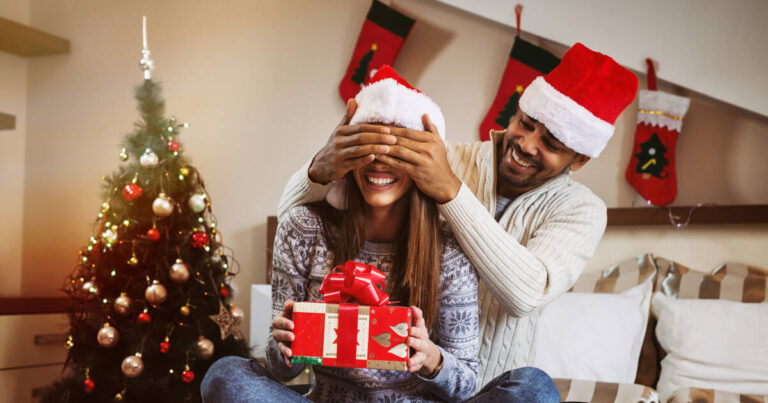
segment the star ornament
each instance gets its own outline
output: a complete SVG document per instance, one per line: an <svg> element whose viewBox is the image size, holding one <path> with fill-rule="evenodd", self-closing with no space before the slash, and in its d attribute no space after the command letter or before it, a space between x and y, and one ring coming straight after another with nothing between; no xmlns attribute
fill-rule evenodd
<svg viewBox="0 0 768 403"><path fill-rule="evenodd" d="M241 331L237 326L234 318L225 305L220 300L219 313L215 315L209 315L209 318L218 325L221 333L221 339L224 340L229 336L233 336L237 339L242 339L243 336Z"/></svg>

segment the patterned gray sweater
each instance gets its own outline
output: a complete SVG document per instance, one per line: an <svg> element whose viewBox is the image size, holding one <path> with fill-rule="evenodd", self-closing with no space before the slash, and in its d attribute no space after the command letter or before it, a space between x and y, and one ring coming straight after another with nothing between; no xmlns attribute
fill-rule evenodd
<svg viewBox="0 0 768 403"><path fill-rule="evenodd" d="M445 232L445 249L441 264L439 306L435 329L430 336L440 349L443 357L443 368L433 380L405 371L323 367L314 367L315 381L308 396L312 401L335 402L368 401L387 402L463 401L475 393L479 366L478 353L479 346L478 309L478 282L475 270L451 234ZM284 302L289 299L297 301L322 300L318 290L324 278L333 268L334 257L323 234L322 224L319 217L306 206L292 208L278 226L274 251L272 285L272 317L280 313ZM354 260L373 265L386 274L391 270L395 245L366 242L362 251ZM274 340L270 337L267 349L267 367L274 376L283 381L293 378L303 370L303 365L286 366Z"/></svg>

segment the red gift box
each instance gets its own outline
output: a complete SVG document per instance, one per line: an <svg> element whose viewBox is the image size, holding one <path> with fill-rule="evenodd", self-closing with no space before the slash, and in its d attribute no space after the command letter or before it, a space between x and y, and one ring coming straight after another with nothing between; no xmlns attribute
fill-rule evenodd
<svg viewBox="0 0 768 403"><path fill-rule="evenodd" d="M320 289L325 302L298 302L293 306L294 338L292 345L291 363L341 367L408 370L409 349L406 343L411 325L411 311L409 307L388 306L389 299L384 291L384 275L374 267L349 260L345 266L339 266L325 278ZM366 305L347 303L353 299Z"/></svg>

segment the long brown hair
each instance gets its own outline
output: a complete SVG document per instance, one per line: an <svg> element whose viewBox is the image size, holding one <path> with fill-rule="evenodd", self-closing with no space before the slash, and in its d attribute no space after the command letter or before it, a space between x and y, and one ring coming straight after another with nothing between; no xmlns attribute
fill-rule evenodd
<svg viewBox="0 0 768 403"><path fill-rule="evenodd" d="M387 279L391 292L390 299L404 306L414 305L422 309L427 328L431 330L437 314L441 257L443 252L443 239L439 219L439 214L435 202L414 186L404 197L410 197L409 212L403 234L396 243L396 250L392 268ZM351 173L346 176L346 198L347 210L330 213L335 216L339 231L336 237L326 231L326 237L335 256L335 264L343 264L346 260L355 258L362 249L366 238L364 214L365 201Z"/></svg>

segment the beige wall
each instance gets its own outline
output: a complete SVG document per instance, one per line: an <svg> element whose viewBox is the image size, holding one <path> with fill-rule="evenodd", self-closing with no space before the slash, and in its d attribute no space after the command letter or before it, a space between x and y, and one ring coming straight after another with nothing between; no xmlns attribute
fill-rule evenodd
<svg viewBox="0 0 768 403"><path fill-rule="evenodd" d="M0 258L0 267L3 273L3 281L0 281L0 295L17 295L21 294L22 230L22 222L24 183L27 100L26 94L28 62L26 58L0 51L0 112L16 115L16 129L0 131ZM30 0L5 0L0 3L0 16L21 23L28 24L30 17Z"/></svg>
<svg viewBox="0 0 768 403"><path fill-rule="evenodd" d="M205 179L225 241L234 250L240 265L238 306L248 307L248 285L264 279L265 216L273 214L286 179L322 145L344 111L337 89L370 1L366 0L311 1L157 1L107 2L96 0L33 0L30 23L71 40L71 54L35 60L29 66L22 292L26 295L55 295L62 279L75 264L76 250L86 242L100 202L100 176L118 167L118 144L136 118L132 89L139 82L140 16L149 15L150 47L156 63L155 77L164 84L168 112L193 124L180 138ZM477 128L493 98L513 40L513 30L432 1L396 1L395 5L418 20L394 67L444 107L450 141L471 141L477 138ZM760 154L768 146L767 119L740 112L711 100L695 100L681 137L679 158L680 202L766 203L768 188L762 177L768 163ZM679 233L662 227L643 231L610 231L590 267L597 268L640 252L661 250L666 257L697 257L712 263L731 258L768 267L767 254L754 244L767 239L765 226L754 229L689 229ZM632 144L636 109L633 105L622 117L605 154L576 175L612 206L630 205L634 196L622 176ZM751 240L750 244L735 243L715 253L692 252L701 246L724 242L725 238Z"/></svg>

